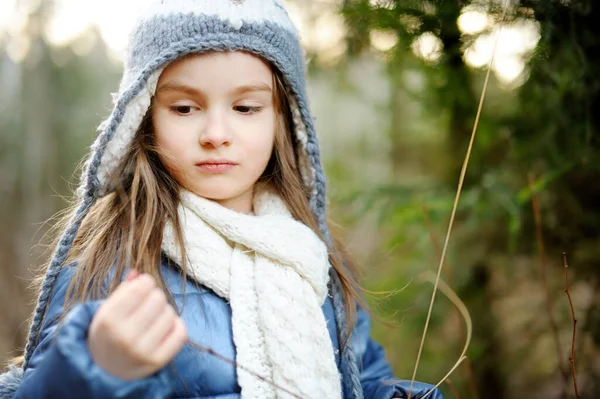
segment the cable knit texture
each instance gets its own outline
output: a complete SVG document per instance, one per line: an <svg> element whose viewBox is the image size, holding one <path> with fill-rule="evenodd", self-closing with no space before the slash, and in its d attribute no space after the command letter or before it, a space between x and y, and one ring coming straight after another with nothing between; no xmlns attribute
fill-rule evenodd
<svg viewBox="0 0 600 399"><path fill-rule="evenodd" d="M294 219L281 199L274 193L266 191L256 194L254 202L254 216L238 213L184 190L178 216L182 222L187 264L190 275L196 280L229 301L232 309L232 326L237 355L237 362L303 398L341 398L341 383L324 315L321 308L328 294L329 266L327 247L310 228ZM289 398L288 394L238 368L238 377L243 399ZM169 224L164 231L163 250L171 258L181 264L182 256L176 243L173 227Z"/></svg>
<svg viewBox="0 0 600 399"><path fill-rule="evenodd" d="M38 344L41 325L53 286L84 218L98 199L114 189L115 172L122 160L148 108L160 74L169 63L188 54L216 51L246 51L263 58L281 73L288 93L294 122L293 133L304 181L311 193L309 203L327 245L332 245L326 218L326 182L321 163L317 136L306 93L305 60L297 32L280 0L152 0L147 3L131 33L125 59L125 68L118 92L114 96L114 107L110 115L99 127L99 136L91 147L92 152L87 159L78 191L79 205L77 212L60 238L44 278L32 319L25 348L23 369L27 369L32 354ZM362 399L363 395L359 377L358 365L351 342L342 349L340 369L342 373L344 397ZM348 327L344 309L343 292L336 271L330 268L330 290L336 315L335 320L341 343L345 340ZM20 377L17 372L0 376L0 399L9 398ZM297 245L302 242L296 238Z"/></svg>

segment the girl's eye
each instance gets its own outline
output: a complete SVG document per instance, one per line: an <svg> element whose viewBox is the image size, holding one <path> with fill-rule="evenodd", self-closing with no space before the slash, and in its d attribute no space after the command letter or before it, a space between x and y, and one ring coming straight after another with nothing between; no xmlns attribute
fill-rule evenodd
<svg viewBox="0 0 600 399"><path fill-rule="evenodd" d="M253 114L260 111L262 107L251 106L237 105L239 106L234 106L234 110L240 113L241 114Z"/></svg>
<svg viewBox="0 0 600 399"><path fill-rule="evenodd" d="M191 106L183 105L179 105L177 106L172 106L171 109L178 114L183 115L188 115L192 113L193 109L193 107Z"/></svg>

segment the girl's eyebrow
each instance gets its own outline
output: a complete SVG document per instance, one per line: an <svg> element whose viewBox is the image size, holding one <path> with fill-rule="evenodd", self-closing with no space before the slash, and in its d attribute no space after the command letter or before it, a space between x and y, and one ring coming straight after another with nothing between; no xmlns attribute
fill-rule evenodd
<svg viewBox="0 0 600 399"><path fill-rule="evenodd" d="M195 96L201 96L202 92L195 88L185 84L179 82L173 81L175 82L168 82L160 86L156 91L157 94L166 91L181 92Z"/></svg>
<svg viewBox="0 0 600 399"><path fill-rule="evenodd" d="M271 93L272 91L271 87L268 85L264 83L259 83L261 84L254 84L241 86L232 91L232 94L237 95L246 94L252 92L260 92L262 91Z"/></svg>
<svg viewBox="0 0 600 399"><path fill-rule="evenodd" d="M175 82L168 82L160 86L156 91L157 93L165 91L170 91L181 92L195 96L202 96L204 93L200 90L191 86L179 82L173 81ZM272 93L272 88L268 84L262 83L258 83L256 84L252 84L240 86L234 89L230 93L233 95L238 95L247 94L253 92L267 92Z"/></svg>

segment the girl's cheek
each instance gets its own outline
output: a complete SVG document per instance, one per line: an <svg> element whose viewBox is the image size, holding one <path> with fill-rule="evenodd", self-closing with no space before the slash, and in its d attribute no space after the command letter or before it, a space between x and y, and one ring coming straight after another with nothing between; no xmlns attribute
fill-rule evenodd
<svg viewBox="0 0 600 399"><path fill-rule="evenodd" d="M246 147L249 153L253 154L255 159L264 159L268 160L272 154L274 142L274 135L263 134L259 137L255 137L255 139L248 142L248 144Z"/></svg>
<svg viewBox="0 0 600 399"><path fill-rule="evenodd" d="M253 139L261 141L272 141L274 137L275 125L274 121L274 117L266 112L259 117L253 118L251 117L241 121L240 126L243 130L249 132Z"/></svg>

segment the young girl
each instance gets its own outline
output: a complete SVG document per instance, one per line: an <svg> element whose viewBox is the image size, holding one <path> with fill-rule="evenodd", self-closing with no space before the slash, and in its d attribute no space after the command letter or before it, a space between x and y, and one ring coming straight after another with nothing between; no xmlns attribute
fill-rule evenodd
<svg viewBox="0 0 600 399"><path fill-rule="evenodd" d="M65 227L43 281L21 367L12 366L0 379L0 398L360 398L425 397L431 386L409 382L394 379L381 347L370 338L370 318L357 293L357 285L339 247L330 236L325 213L325 183L314 126L306 98L303 56L295 30L279 0L165 0L155 2L144 12L131 35L124 75L112 114L104 124L87 163L74 210ZM442 398L438 390L431 391L429 398Z"/></svg>

